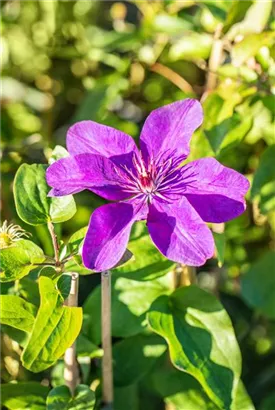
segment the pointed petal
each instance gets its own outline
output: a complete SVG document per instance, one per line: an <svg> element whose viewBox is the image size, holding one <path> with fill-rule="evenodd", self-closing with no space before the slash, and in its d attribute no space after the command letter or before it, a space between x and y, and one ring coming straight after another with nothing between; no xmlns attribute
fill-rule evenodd
<svg viewBox="0 0 275 410"><path fill-rule="evenodd" d="M200 266L204 264L208 258L212 258L214 251L214 241L210 230L186 199L183 196L180 200L169 204L155 199L150 206L147 222L149 233L154 243L159 250L163 254L169 259L176 262L194 266Z"/></svg>
<svg viewBox="0 0 275 410"><path fill-rule="evenodd" d="M70 127L67 134L67 149L71 155L76 155L85 153L98 154L109 158L110 157L123 155L138 151L134 139L130 136L122 132L111 127L100 124L93 121L81 121Z"/></svg>
<svg viewBox="0 0 275 410"><path fill-rule="evenodd" d="M108 200L119 200L128 198L131 194L125 188L125 180L123 176L123 170L117 168L113 162L109 159L99 155L87 154L82 154L63 158L55 162L47 169L46 178L48 185L54 189L50 191L50 196L60 196L77 193L85 189L88 189Z"/></svg>
<svg viewBox="0 0 275 410"><path fill-rule="evenodd" d="M129 202L124 202L108 204L98 208L94 211L91 217L87 234L84 242L82 256L84 265L89 269L99 272L113 268L121 259L126 249L129 238L132 225L135 221L143 218L146 206L144 202L133 203Z"/></svg>
<svg viewBox="0 0 275 410"><path fill-rule="evenodd" d="M151 113L146 120L141 133L140 142L141 151L145 160L149 158L158 158L160 154L164 155L168 153L185 158L188 156L190 150L189 147L190 140L193 133L201 124L203 119L203 114L201 105L197 100L191 99L185 99L159 108L151 112Z"/></svg>
<svg viewBox="0 0 275 410"><path fill-rule="evenodd" d="M237 171L223 166L215 158L204 158L188 163L183 169L188 167L191 173L190 182L186 184L183 193L190 203L196 210L203 220L207 222L219 223L228 221L238 216L243 213L246 207L244 196L249 188L249 183L247 179ZM188 182L188 178L185 179Z"/></svg>

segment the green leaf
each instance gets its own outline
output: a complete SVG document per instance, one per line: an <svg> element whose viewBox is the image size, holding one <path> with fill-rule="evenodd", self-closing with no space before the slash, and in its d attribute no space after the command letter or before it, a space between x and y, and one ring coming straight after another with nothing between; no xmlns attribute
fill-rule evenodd
<svg viewBox="0 0 275 410"><path fill-rule="evenodd" d="M150 371L158 359L167 349L167 345L163 339L156 335L148 335L141 334L127 338L115 344L113 348L114 372L114 380L115 386L127 386L135 383L144 377L144 375Z"/></svg>
<svg viewBox="0 0 275 410"><path fill-rule="evenodd" d="M275 256L275 252L268 252L254 264L251 267L241 280L241 290L244 300L251 306L257 309L270 319L275 319L275 285L274 276Z"/></svg>
<svg viewBox="0 0 275 410"><path fill-rule="evenodd" d="M237 0L233 2L232 2L231 6L227 14L226 20L223 27L223 32L225 33L230 29L232 25L242 21L248 9L253 3L252 1L247 0L245 1L241 0Z"/></svg>
<svg viewBox="0 0 275 410"><path fill-rule="evenodd" d="M176 410L184 409L193 410L217 410L218 408L207 396L200 385L197 380L190 375L186 373L181 372L176 369L170 368L166 368L161 371L156 372L152 375L153 385L156 391L164 400L167 405L171 405Z"/></svg>
<svg viewBox="0 0 275 410"><path fill-rule="evenodd" d="M23 297L26 300L36 306L39 306L40 301L38 285L36 281L27 277L24 277L24 278L20 280L18 286L19 296Z"/></svg>
<svg viewBox="0 0 275 410"><path fill-rule="evenodd" d="M70 253L79 253L79 250L83 242L88 229L88 226L84 227L75 232L70 238L68 242L68 249Z"/></svg>
<svg viewBox="0 0 275 410"><path fill-rule="evenodd" d="M26 301L18 296L12 295L0 295L0 320L1 324L5 324L26 332L30 332L33 326L37 309L34 305Z"/></svg>
<svg viewBox="0 0 275 410"><path fill-rule="evenodd" d="M275 33L271 32L264 32L260 34L251 34L243 39L243 40L235 44L232 48L231 53L232 61L234 66L238 67L245 63L250 57L255 56L259 50L262 46L270 44L274 38Z"/></svg>
<svg viewBox="0 0 275 410"><path fill-rule="evenodd" d="M81 356L93 358L99 358L103 356L103 350L96 345L91 342L84 334L80 333L78 337L76 342L76 346L77 356Z"/></svg>
<svg viewBox="0 0 275 410"><path fill-rule="evenodd" d="M148 234L146 234L135 240L129 241L128 248L134 256L131 260L122 266L113 270L114 275L131 279L139 281L143 281L152 280L164 275L168 272L173 270L176 264L168 260L159 252L153 244Z"/></svg>
<svg viewBox="0 0 275 410"><path fill-rule="evenodd" d="M42 249L35 244L31 241L27 240L20 240L15 242L10 246L6 248L1 249L0 274L0 282L8 282L16 280L21 278L25 276L40 263L42 263L45 259Z"/></svg>
<svg viewBox="0 0 275 410"><path fill-rule="evenodd" d="M235 10L228 14L228 20L231 19L231 21L227 21L225 25L225 31L232 22L239 21L231 27L227 34L228 39L233 40L236 36L241 34L245 35L253 33L261 33L264 29L268 21L272 8L272 0L255 0L251 6L251 2L248 2L249 8L245 11L246 7L243 3L247 3L241 0L236 3ZM232 14L234 15L232 20ZM232 7L233 10L233 4Z"/></svg>
<svg viewBox="0 0 275 410"><path fill-rule="evenodd" d="M69 155L68 151L62 146L58 145L56 145L51 154L51 156L49 160L49 164L51 164L58 160L62 158L68 157Z"/></svg>
<svg viewBox="0 0 275 410"><path fill-rule="evenodd" d="M226 100L216 93L213 93L206 99L204 104L205 116L206 118L203 125L204 132L213 150L217 154L224 154L224 152L239 144L251 128L253 123L251 117L246 117L244 120L241 115L234 113L234 108L241 100L239 94L230 96L230 99Z"/></svg>
<svg viewBox="0 0 275 410"><path fill-rule="evenodd" d="M45 224L50 221L55 222L53 223L63 222L71 218L76 213L76 207L72 195L61 197L51 198L47 196L50 189L46 183L45 174L47 167L46 165L38 164L34 164L30 165L26 164L22 164L16 174L14 182L14 193L16 209L18 214L23 221L31 225L36 225Z"/></svg>
<svg viewBox="0 0 275 410"><path fill-rule="evenodd" d="M75 392L73 398L70 391L67 386L59 386L52 389L48 395L47 400L47 410L93 410L95 406L95 395L93 391L86 385L81 384L76 387Z"/></svg>
<svg viewBox="0 0 275 410"><path fill-rule="evenodd" d="M128 337L141 332L147 326L146 313L149 309L152 302L159 296L163 294L167 294L171 292L171 281L169 275L163 277L150 281L143 282L122 278L112 277L112 284L111 292L112 304L112 335L115 337ZM89 339L95 344L99 344L101 340L101 288L99 285L90 295L85 302L83 308L85 316L85 332Z"/></svg>
<svg viewBox="0 0 275 410"><path fill-rule="evenodd" d="M213 39L211 35L205 34L201 34L194 32L192 32L182 38L174 43L170 48L169 53L169 57L170 61L186 60L187 61L195 61L199 59L207 59L209 56L211 51Z"/></svg>
<svg viewBox="0 0 275 410"><path fill-rule="evenodd" d="M273 392L266 397L264 399L261 403L259 410L274 410L275 406L275 392Z"/></svg>
<svg viewBox="0 0 275 410"><path fill-rule="evenodd" d="M82 323L82 309L77 307L71 307L63 306L63 299L51 279L42 275L39 279L39 288L41 301L38 313L27 345L24 350L21 358L24 366L33 372L39 372L51 366L64 354L65 350L73 344L80 331Z"/></svg>
<svg viewBox="0 0 275 410"><path fill-rule="evenodd" d="M230 319L228 315L220 303L214 296L195 286L191 286L177 289L170 297L162 296L154 302L147 316L149 324L154 331L164 337L168 343L172 362L175 367L190 374L198 380L210 398L219 408L229 410L236 393L241 371L241 356Z"/></svg>
<svg viewBox="0 0 275 410"><path fill-rule="evenodd" d="M213 235L215 243L217 258L219 267L222 267L224 262L225 246L225 235L224 233L218 234L220 233L213 232Z"/></svg>
<svg viewBox="0 0 275 410"><path fill-rule="evenodd" d="M50 207L49 212L50 220L55 223L60 223L68 220L72 218L76 212L76 205L74 199L72 195L66 195L68 196L56 197L51 197L50 200Z"/></svg>
<svg viewBox="0 0 275 410"><path fill-rule="evenodd" d="M47 223L49 219L48 215L49 209L49 201L47 197L49 190L45 178L45 174L46 166L39 164L27 165L29 164L22 164L17 171L14 182L14 193L16 209L19 216L23 221L32 225L37 225Z"/></svg>
<svg viewBox="0 0 275 410"><path fill-rule="evenodd" d="M62 274L64 275L60 276L57 282L57 287L64 301L65 300L68 298L68 297L70 293L71 285L72 278L70 274Z"/></svg>
<svg viewBox="0 0 275 410"><path fill-rule="evenodd" d="M45 410L46 402L46 398L48 394L49 388L44 386L37 382L22 382L18 383L1 384L1 404L11 410Z"/></svg>
<svg viewBox="0 0 275 410"><path fill-rule="evenodd" d="M134 384L134 385L122 387L115 387L114 392L114 409L125 410L140 410L140 406L139 405L142 399L140 396L139 388L138 384ZM144 409L144 399L142 404Z"/></svg>
<svg viewBox="0 0 275 410"><path fill-rule="evenodd" d="M275 169L274 165L275 151L275 144L268 147L264 152L261 157L259 165L255 173L251 189L251 199L260 198L260 208L263 213L266 213L274 209L275 209L275 202L274 198L275 188Z"/></svg>
<svg viewBox="0 0 275 410"><path fill-rule="evenodd" d="M179 17L167 14L161 13L159 13L155 15L154 19L151 24L152 24L153 31L154 30L155 30L159 33L160 32L171 34L176 34L178 35L184 31L186 31L192 29L192 23L188 22L188 20L187 19L183 19Z"/></svg>

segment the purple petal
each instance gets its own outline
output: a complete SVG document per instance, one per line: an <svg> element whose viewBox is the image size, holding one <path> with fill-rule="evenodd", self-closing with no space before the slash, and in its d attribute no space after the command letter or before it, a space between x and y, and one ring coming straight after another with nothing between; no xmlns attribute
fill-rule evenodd
<svg viewBox="0 0 275 410"><path fill-rule="evenodd" d="M189 146L190 140L193 133L201 124L203 119L203 114L201 105L197 100L191 99L185 99L159 108L151 112L151 113L146 120L141 133L140 142L141 151L145 160L149 158L158 158L160 154L164 155L168 153L186 158L190 151Z"/></svg>
<svg viewBox="0 0 275 410"><path fill-rule="evenodd" d="M138 151L135 143L132 137L122 132L111 127L107 126L91 121L81 121L70 127L67 134L67 149L71 155L76 155L84 153L99 154L106 157L110 157L123 155Z"/></svg>
<svg viewBox="0 0 275 410"><path fill-rule="evenodd" d="M96 209L93 213L90 220L88 231L85 238L82 256L84 265L89 269L99 272L110 269L116 265L122 257L126 249L132 225L135 221L144 217L144 213L147 206L144 202L132 203L129 201L104 205Z"/></svg>
<svg viewBox="0 0 275 410"><path fill-rule="evenodd" d="M79 155L63 158L53 163L47 170L46 177L48 185L54 189L50 191L50 196L60 196L77 193L85 189L88 189L108 200L119 200L128 198L131 194L125 188L125 180L123 170L117 168L113 162L109 159L99 155L87 154L81 154Z"/></svg>
<svg viewBox="0 0 275 410"><path fill-rule="evenodd" d="M221 165L218 161L213 158L204 158L191 162L182 168L190 169L190 178L186 178L187 183L182 194L187 198L190 203L196 210L203 220L207 222L219 223L228 221L238 216L243 213L246 207L244 196L249 188L249 182L245 177L236 171Z"/></svg>
<svg viewBox="0 0 275 410"><path fill-rule="evenodd" d="M169 204L155 199L150 206L147 222L149 233L154 243L159 250L163 254L169 259L176 262L194 266L200 266L204 264L208 258L212 258L214 251L214 241L210 230L186 199L183 196L180 200Z"/></svg>

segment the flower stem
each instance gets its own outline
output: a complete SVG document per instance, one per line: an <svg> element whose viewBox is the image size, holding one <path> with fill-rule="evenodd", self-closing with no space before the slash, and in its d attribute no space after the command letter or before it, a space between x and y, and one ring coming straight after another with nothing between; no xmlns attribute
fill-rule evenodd
<svg viewBox="0 0 275 410"><path fill-rule="evenodd" d="M102 335L102 346L104 354L102 361L103 395L104 409L113 410L113 379L112 356L112 348L111 325L111 271L105 271L101 273L101 319L102 329L101 328Z"/></svg>
<svg viewBox="0 0 275 410"><path fill-rule="evenodd" d="M73 345L66 350L64 356L64 377L65 383L71 391L72 395L73 395L79 380L79 373L78 366L76 358L76 344L74 341ZM68 307L73 307L78 305L78 294L79 278L79 274L75 272L70 273L71 277L71 286L70 293L65 303Z"/></svg>
<svg viewBox="0 0 275 410"><path fill-rule="evenodd" d="M47 225L50 233L54 250L54 253L56 264L57 267L60 263L59 258L59 247L57 237L54 230L54 226L52 222L50 220Z"/></svg>

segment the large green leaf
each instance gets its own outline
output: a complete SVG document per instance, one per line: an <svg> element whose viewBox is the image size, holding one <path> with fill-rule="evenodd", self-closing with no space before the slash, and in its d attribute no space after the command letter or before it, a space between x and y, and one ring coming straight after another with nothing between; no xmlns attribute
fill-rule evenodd
<svg viewBox="0 0 275 410"><path fill-rule="evenodd" d="M73 344L80 331L82 323L82 309L77 307L71 307L63 306L63 299L51 279L42 275L39 279L39 288L41 301L38 313L27 345L24 350L21 358L24 366L28 369L34 372L39 372L49 367L53 364L64 354L65 350Z"/></svg>
<svg viewBox="0 0 275 410"><path fill-rule="evenodd" d="M169 275L150 281L143 282L122 278L112 278L112 290L111 294L112 300L112 334L116 337L128 337L141 332L147 326L146 317L146 313L149 309L152 302L160 295L171 293L171 281ZM85 332L91 341L96 344L100 343L101 337L101 288L99 285L90 295L85 302L83 307L85 316Z"/></svg>
<svg viewBox="0 0 275 410"><path fill-rule="evenodd" d="M268 318L275 319L275 273L274 269L275 263L275 252L268 252L249 269L242 279L241 284L241 289L243 297L248 304L266 315Z"/></svg>
<svg viewBox="0 0 275 410"><path fill-rule="evenodd" d="M76 387L75 392L73 397L70 391L67 386L59 386L52 389L48 395L47 400L47 410L93 410L95 405L95 395L93 391L86 385L81 384Z"/></svg>
<svg viewBox="0 0 275 410"><path fill-rule="evenodd" d="M178 289L170 296L162 296L154 302L148 314L149 324L154 331L164 337L168 343L172 362L180 370L187 372L197 379L213 402L221 409L228 410L232 408L232 402L235 396L241 373L241 356L229 316L216 298L207 292L195 286L191 286Z"/></svg>
<svg viewBox="0 0 275 410"><path fill-rule="evenodd" d="M251 191L251 198L259 198L260 202L260 209L262 213L267 213L275 208L275 202L274 198L275 192L275 169L274 165L275 151L275 145L270 145L272 146L267 147L261 157L259 165L254 176Z"/></svg>
<svg viewBox="0 0 275 410"><path fill-rule="evenodd" d="M116 386L127 386L135 383L151 370L157 360L166 350L167 346L164 340L157 335L153 334L146 335L144 334L140 334L135 336L127 338L115 344L113 350L114 376L114 382Z"/></svg>
<svg viewBox="0 0 275 410"><path fill-rule="evenodd" d="M37 310L36 306L26 301L18 296L12 295L0 295L0 320L1 324L5 324L26 332L30 332L33 326Z"/></svg>
<svg viewBox="0 0 275 410"><path fill-rule="evenodd" d="M169 405L173 406L173 410L180 410L184 409L193 410L217 410L218 408L208 397L196 379L190 375L179 371L173 368L167 368L156 371L152 376L153 386L156 391L165 401Z"/></svg>
<svg viewBox="0 0 275 410"><path fill-rule="evenodd" d="M45 175L47 165L35 164L30 165L26 164L22 164L16 174L14 182L14 194L17 213L23 221L31 225L38 225L47 223L49 221L56 223L65 221L71 218L76 213L76 208L74 200L72 196L56 197L51 198L47 196L50 189L46 182Z"/></svg>
<svg viewBox="0 0 275 410"><path fill-rule="evenodd" d="M25 276L40 263L42 263L45 259L42 249L35 244L31 241L27 240L20 240L15 242L10 246L1 250L0 273L0 282L8 282L16 280L21 278Z"/></svg>
<svg viewBox="0 0 275 410"><path fill-rule="evenodd" d="M199 383L191 376L187 373L181 372L176 369L167 368L159 370L152 375L153 384L154 388L159 395L164 398L165 403L172 406L174 410L181 410L185 409L192 410L216 410L219 408L209 399ZM242 382L239 382L235 399L232 405L232 409L237 410L255 410L251 400L246 392Z"/></svg>
<svg viewBox="0 0 275 410"><path fill-rule="evenodd" d="M22 382L18 383L1 384L1 404L7 408L11 410L45 410L46 406L46 398L48 394L49 388L44 386L37 382Z"/></svg>

